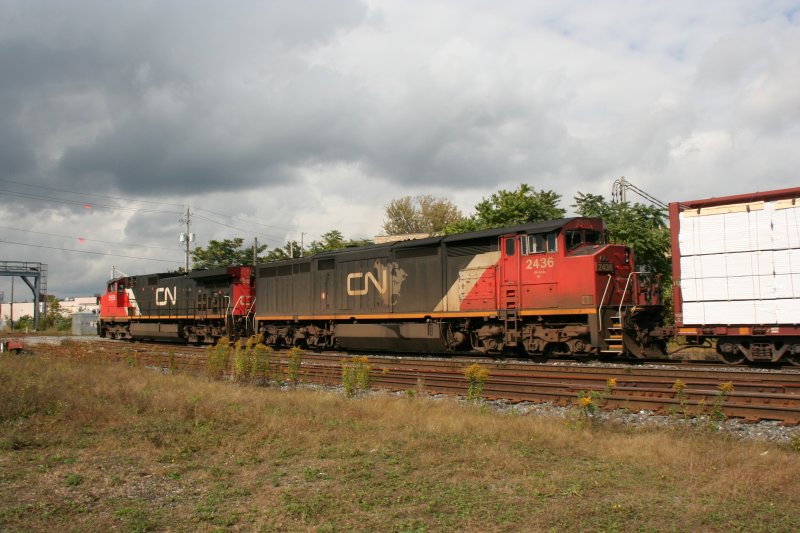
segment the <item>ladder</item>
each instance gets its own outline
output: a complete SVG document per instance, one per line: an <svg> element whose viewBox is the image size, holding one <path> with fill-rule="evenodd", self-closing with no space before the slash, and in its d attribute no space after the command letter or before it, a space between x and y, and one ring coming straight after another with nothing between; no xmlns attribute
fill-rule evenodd
<svg viewBox="0 0 800 533"><path fill-rule="evenodd" d="M607 348L601 349L601 353L605 355L612 355L617 356L622 354L624 350L623 344L622 323L620 315L610 316L611 323L605 330L605 336L603 340Z"/></svg>
<svg viewBox="0 0 800 533"><path fill-rule="evenodd" d="M507 288L505 291L505 296L506 308L501 315L504 321L505 340L505 344L511 346L516 346L518 338L518 313L517 290L514 288Z"/></svg>

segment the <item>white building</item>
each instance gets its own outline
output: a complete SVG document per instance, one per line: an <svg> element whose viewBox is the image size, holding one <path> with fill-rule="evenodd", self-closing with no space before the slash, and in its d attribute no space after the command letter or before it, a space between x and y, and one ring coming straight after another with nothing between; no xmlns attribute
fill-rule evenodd
<svg viewBox="0 0 800 533"><path fill-rule="evenodd" d="M87 312L99 314L99 306L97 297L92 296L90 297L83 297L69 298L59 301L59 309L62 315L66 317L78 312ZM12 320L17 321L22 317L27 315L32 317L34 313L34 302L14 302L13 304L9 303L0 303L0 329L5 328L7 321ZM40 314L44 305L40 301ZM12 315L12 307L13 309L13 318Z"/></svg>

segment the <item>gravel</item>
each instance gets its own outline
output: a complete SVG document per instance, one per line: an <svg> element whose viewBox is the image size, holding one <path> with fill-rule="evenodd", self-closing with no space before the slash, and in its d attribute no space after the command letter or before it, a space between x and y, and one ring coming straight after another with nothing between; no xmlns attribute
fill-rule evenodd
<svg viewBox="0 0 800 533"><path fill-rule="evenodd" d="M669 416L659 415L647 410L632 412L624 410L600 411L593 415L599 422L642 428L684 428L715 431L738 439L796 445L800 443L800 426L787 426L778 421L745 422L739 419L728 419L720 421L706 415L695 417ZM500 412L511 412L516 414L533 415L564 419L574 418L578 412L575 407L556 406L550 403L531 403L527 402L513 403L501 400L495 400L484 403Z"/></svg>

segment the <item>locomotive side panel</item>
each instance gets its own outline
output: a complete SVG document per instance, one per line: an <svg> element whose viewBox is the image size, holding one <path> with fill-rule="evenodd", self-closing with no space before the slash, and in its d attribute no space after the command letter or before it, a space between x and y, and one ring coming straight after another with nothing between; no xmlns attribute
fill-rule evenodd
<svg viewBox="0 0 800 533"><path fill-rule="evenodd" d="M389 259L383 249L374 253L346 254L337 258L335 276L336 284L334 290L338 314L355 316L362 314L386 314L391 312L392 306L390 288L391 269Z"/></svg>
<svg viewBox="0 0 800 533"><path fill-rule="evenodd" d="M442 282L442 267L441 246L434 244L429 244L424 246L411 247L394 250L394 259L390 265L390 295L393 313L420 315L430 314L443 297Z"/></svg>
<svg viewBox="0 0 800 533"><path fill-rule="evenodd" d="M485 314L495 314L498 306L497 297L497 276L498 264L501 256L498 245L498 237L448 243L446 249L446 259L444 270L446 293L436 309L452 313L473 313L481 311Z"/></svg>

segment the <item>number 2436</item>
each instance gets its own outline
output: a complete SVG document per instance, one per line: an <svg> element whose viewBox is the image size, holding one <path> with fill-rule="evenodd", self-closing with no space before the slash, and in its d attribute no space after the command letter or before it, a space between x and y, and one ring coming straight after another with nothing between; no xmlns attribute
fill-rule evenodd
<svg viewBox="0 0 800 533"><path fill-rule="evenodd" d="M526 269L528 270L550 268L554 267L554 261L553 257L541 257L543 258L530 259L530 258L526 260Z"/></svg>

